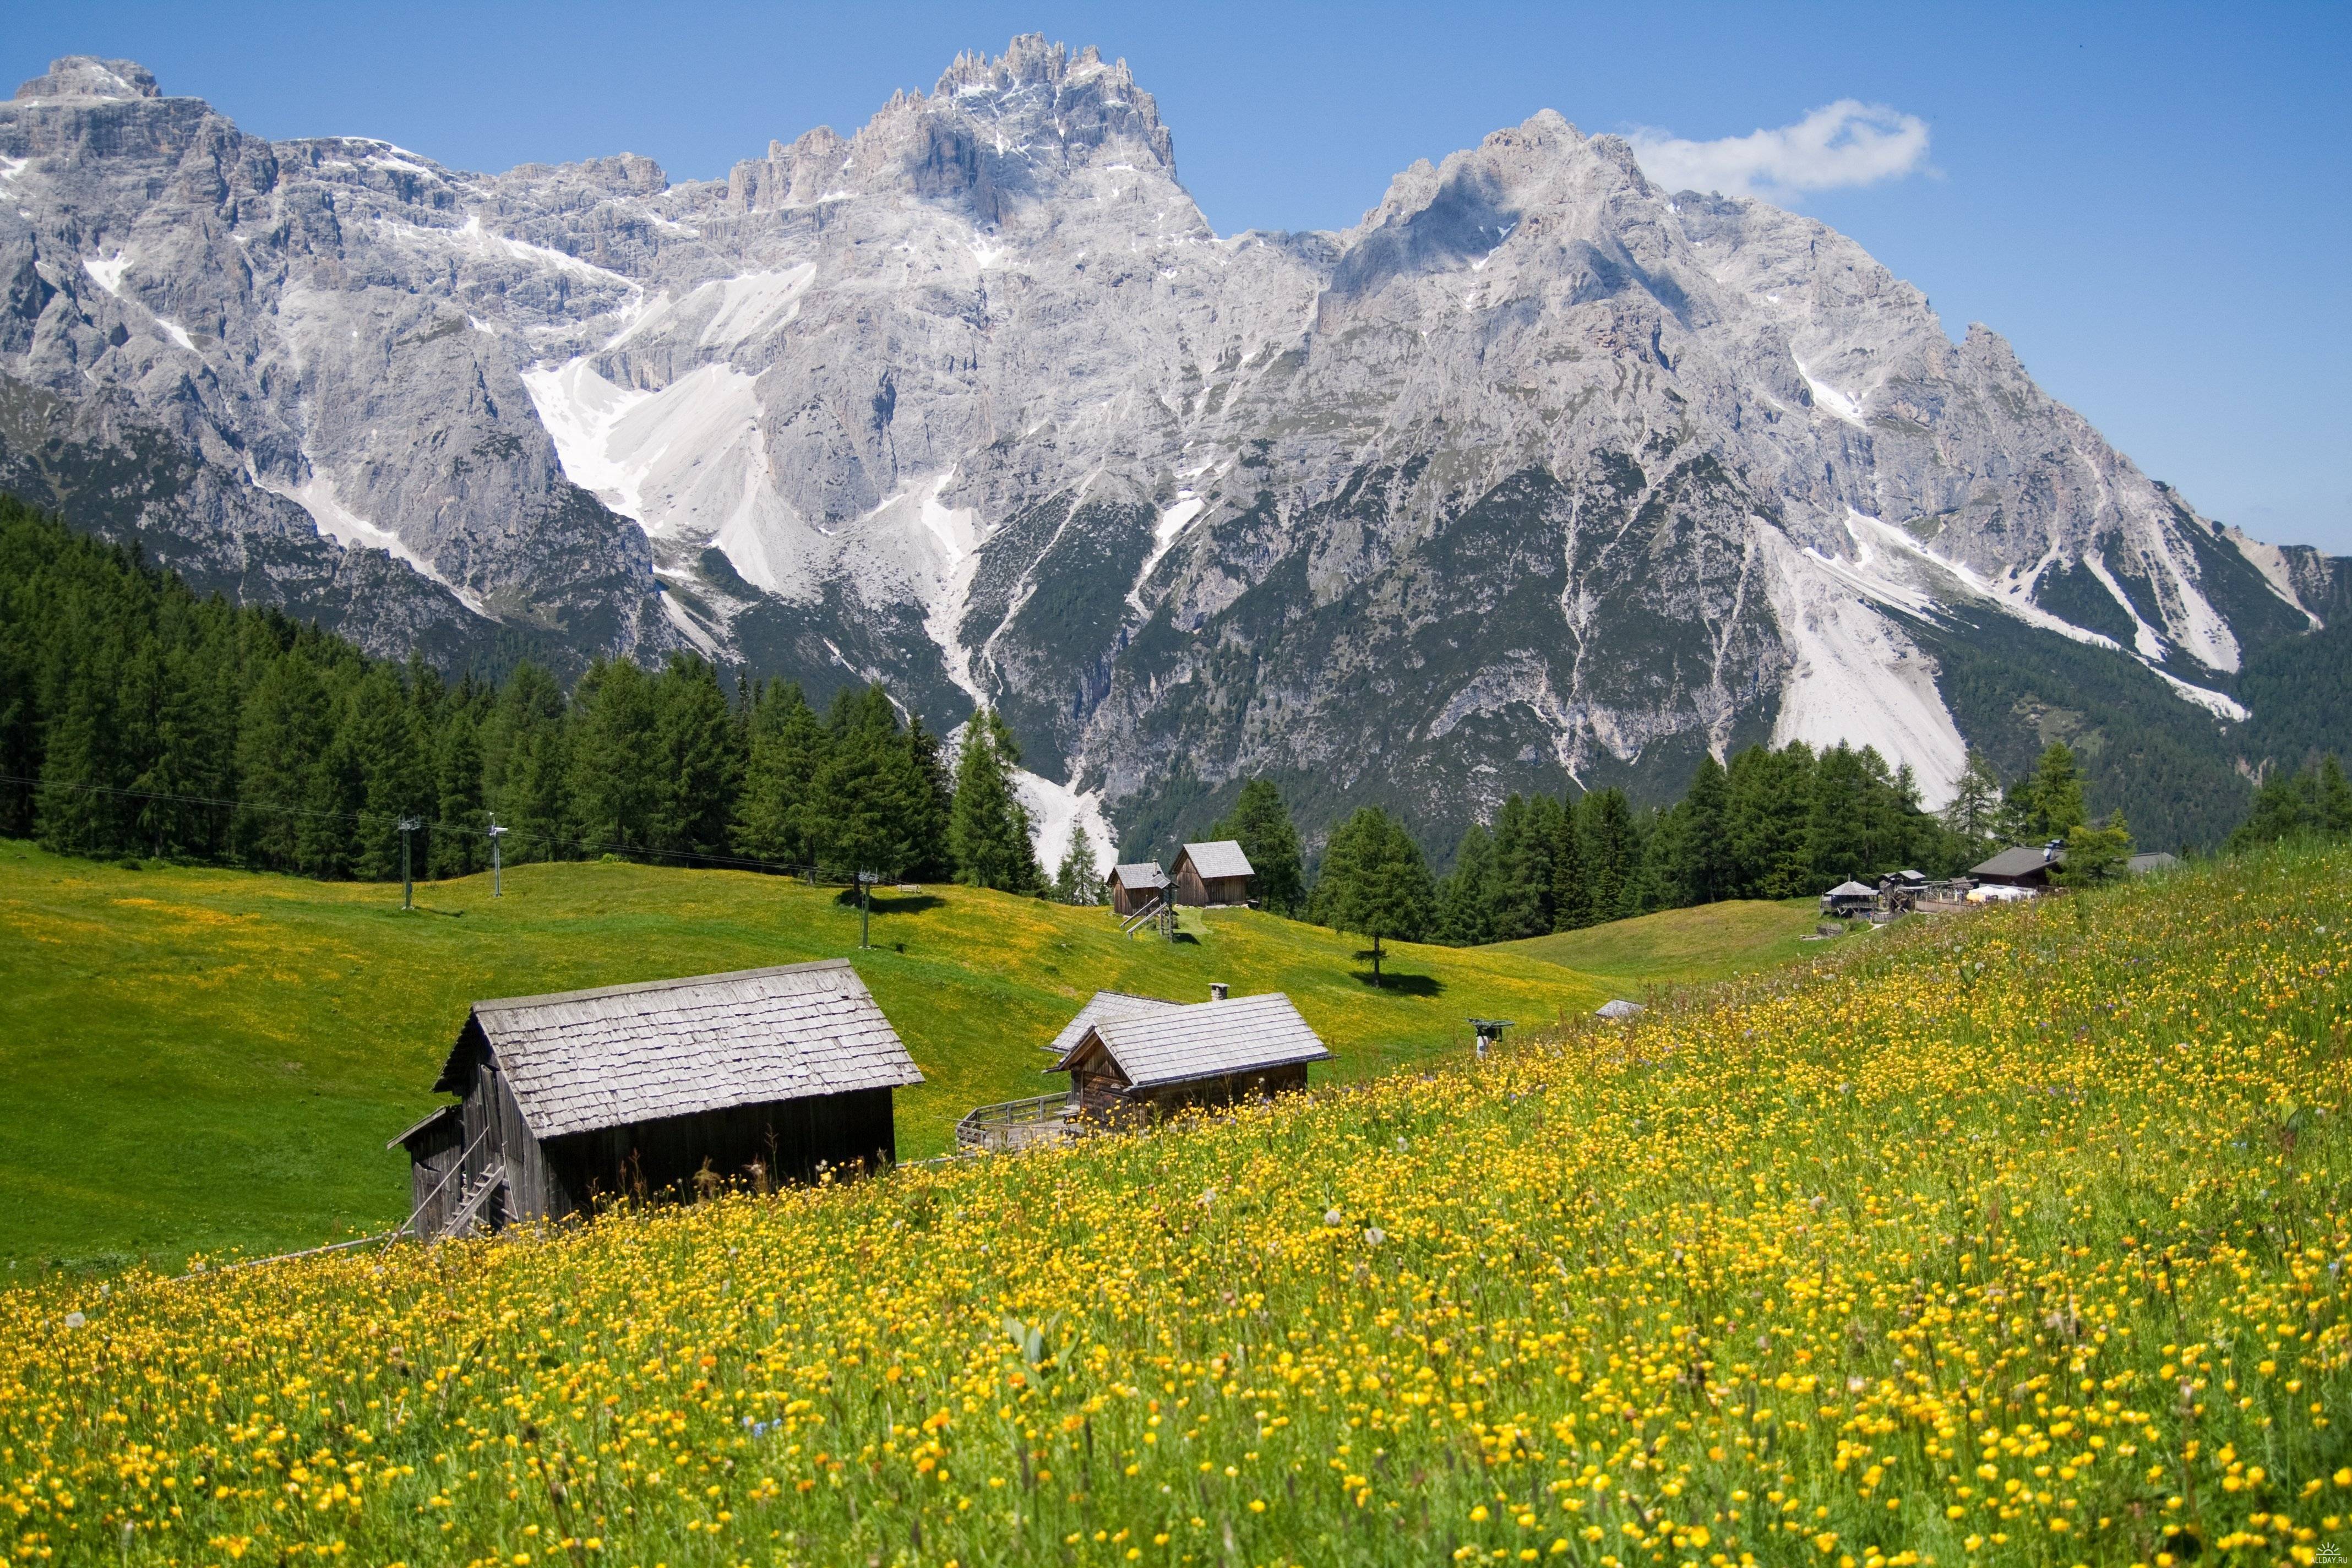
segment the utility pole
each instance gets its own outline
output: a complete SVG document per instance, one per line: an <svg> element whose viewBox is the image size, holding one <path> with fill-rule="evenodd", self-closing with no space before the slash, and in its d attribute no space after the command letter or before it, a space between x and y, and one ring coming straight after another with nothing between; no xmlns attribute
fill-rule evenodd
<svg viewBox="0 0 2352 1568"><path fill-rule="evenodd" d="M489 825L487 830L493 854L493 898L501 897L500 839L510 830L496 824L494 812L489 816Z"/></svg>
<svg viewBox="0 0 2352 1568"><path fill-rule="evenodd" d="M870 889L877 879L877 874L870 871L860 871L856 874L860 897L860 949L865 950L869 947L868 935L868 921Z"/></svg>
<svg viewBox="0 0 2352 1568"><path fill-rule="evenodd" d="M402 837L403 889L403 910L413 910L413 889L411 858L411 835L422 826L421 819L411 816L404 816L398 820L396 826Z"/></svg>

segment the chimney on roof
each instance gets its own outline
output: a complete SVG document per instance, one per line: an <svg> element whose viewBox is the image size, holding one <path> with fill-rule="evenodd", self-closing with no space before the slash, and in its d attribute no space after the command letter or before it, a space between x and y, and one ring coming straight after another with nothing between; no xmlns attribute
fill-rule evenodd
<svg viewBox="0 0 2352 1568"><path fill-rule="evenodd" d="M1211 1000L1214 1002L1226 1000L1229 994L1229 987L1227 983L1211 983Z"/></svg>

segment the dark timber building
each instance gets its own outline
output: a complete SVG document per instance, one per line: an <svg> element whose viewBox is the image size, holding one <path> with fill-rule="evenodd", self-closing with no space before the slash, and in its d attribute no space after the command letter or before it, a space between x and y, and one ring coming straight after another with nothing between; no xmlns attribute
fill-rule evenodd
<svg viewBox="0 0 2352 1568"><path fill-rule="evenodd" d="M509 1222L587 1212L600 1196L680 1190L698 1179L808 1180L819 1167L877 1166L895 1160L892 1090L923 1082L902 1043L845 959L677 980L475 1004L434 1088L459 1096L394 1141L412 1154L415 1234L429 1238Z"/></svg>
<svg viewBox="0 0 2352 1568"><path fill-rule="evenodd" d="M1306 1087L1308 1063L1329 1059L1329 1053L1284 994L1275 993L1189 1005L1100 992L1055 1043L1067 1039L1053 1070L1071 1073L1073 1112L1083 1121L1117 1122L1141 1120L1190 1106L1219 1106Z"/></svg>
<svg viewBox="0 0 2352 1568"><path fill-rule="evenodd" d="M1115 865L1107 883L1107 895L1114 912L1122 918L1137 914L1157 903L1164 894L1168 885L1168 879L1162 868L1155 861Z"/></svg>
<svg viewBox="0 0 2352 1568"><path fill-rule="evenodd" d="M1244 907L1249 904L1254 869L1237 841L1225 840L1185 844L1169 872L1176 903L1199 907Z"/></svg>

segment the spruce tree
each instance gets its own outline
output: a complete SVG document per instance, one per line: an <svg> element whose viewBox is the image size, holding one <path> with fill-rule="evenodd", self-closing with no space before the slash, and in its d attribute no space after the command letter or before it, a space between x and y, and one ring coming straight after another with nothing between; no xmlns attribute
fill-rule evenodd
<svg viewBox="0 0 2352 1568"><path fill-rule="evenodd" d="M307 800L309 782L330 742L333 728L331 700L309 657L298 648L271 661L243 706L237 746L240 817L236 838L248 862L271 870L293 870L301 864L299 812Z"/></svg>
<svg viewBox="0 0 2352 1568"><path fill-rule="evenodd" d="M461 707L452 712L445 723L436 759L437 796L427 874L436 879L473 874L488 863L487 817L482 792L483 764L477 727L471 713Z"/></svg>
<svg viewBox="0 0 2352 1568"><path fill-rule="evenodd" d="M787 865L812 864L816 860L821 807L816 792L828 751L828 737L795 681L777 680L764 683L755 690L749 722L749 753L730 839L737 854Z"/></svg>
<svg viewBox="0 0 2352 1568"><path fill-rule="evenodd" d="M1300 841L1286 805L1276 785L1261 776L1244 784L1231 810L1208 831L1211 839L1232 839L1240 845L1254 871L1256 894L1262 908L1296 917L1304 904L1304 872Z"/></svg>
<svg viewBox="0 0 2352 1568"><path fill-rule="evenodd" d="M1496 900L1496 858L1493 837L1483 825L1475 822L1466 828L1456 853L1454 868L1439 885L1433 933L1437 941L1457 946L1479 945L1495 940L1492 917Z"/></svg>
<svg viewBox="0 0 2352 1568"><path fill-rule="evenodd" d="M1594 922L1592 894L1587 866L1578 809L1573 802L1562 800L1556 821L1552 851L1553 883L1552 888L1553 931L1581 929Z"/></svg>
<svg viewBox="0 0 2352 1568"><path fill-rule="evenodd" d="M952 876L953 858L950 842L953 786L941 741L922 723L919 714L909 714L904 746L908 759L910 792L907 822L909 874L922 880L944 879Z"/></svg>
<svg viewBox="0 0 2352 1568"><path fill-rule="evenodd" d="M430 855L429 826L438 804L425 738L420 733L415 707L394 666L374 667L354 689L342 731L364 785L352 865L352 875L370 880L397 879L403 868L403 842L396 823L410 817L429 825L411 837L412 872L423 873Z"/></svg>
<svg viewBox="0 0 2352 1568"><path fill-rule="evenodd" d="M1549 813L1558 807L1544 796L1531 804L1515 792L1507 798L1498 815L1494 836L1495 868L1490 921L1493 940L1508 941L1549 933L1553 928L1553 848L1559 836L1559 825Z"/></svg>
<svg viewBox="0 0 2352 1568"><path fill-rule="evenodd" d="M656 819L669 794L652 679L633 661L600 659L592 663L576 688L571 737L571 799L583 839L625 851L648 846Z"/></svg>
<svg viewBox="0 0 2352 1568"><path fill-rule="evenodd" d="M1066 904L1087 906L1101 903L1104 890L1103 874L1083 822L1074 822L1068 847L1056 871L1054 885L1055 898Z"/></svg>
<svg viewBox="0 0 2352 1568"><path fill-rule="evenodd" d="M2063 837L2070 829L2087 821L2082 776L2074 753L2064 742L2053 742L2042 753L2034 769L2032 793L2034 835L2041 837Z"/></svg>
<svg viewBox="0 0 2352 1568"><path fill-rule="evenodd" d="M1613 787L1589 794L1580 802L1579 812L1584 861L1591 894L1591 912L1595 922L1608 922L1636 913L1637 874L1641 847L1631 807L1622 791Z"/></svg>
<svg viewBox="0 0 2352 1568"><path fill-rule="evenodd" d="M1956 783L1954 795L1942 810L1942 819L1947 828L1973 847L1990 847L1997 826L2000 805L2000 782L1991 765L1979 750L1970 746L1962 773Z"/></svg>
<svg viewBox="0 0 2352 1568"><path fill-rule="evenodd" d="M1383 940L1417 941L1424 935L1431 917L1433 889L1420 848L1400 825L1376 805L1359 808L1334 832L1318 889L1319 895L1326 881L1332 884L1323 901L1332 927L1370 938L1373 984L1382 985Z"/></svg>
<svg viewBox="0 0 2352 1568"><path fill-rule="evenodd" d="M1703 905L1731 896L1732 861L1728 826L1728 785L1727 773L1711 754L1704 754L1696 767L1684 797L1675 809L1673 825L1661 845L1671 858L1667 879L1675 899L1685 905Z"/></svg>
<svg viewBox="0 0 2352 1568"><path fill-rule="evenodd" d="M1020 892L1035 891L1042 880L1030 839L1030 821L1013 789L1007 751L1010 736L993 710L978 710L963 731L949 828L949 845L955 862L955 879L965 885Z"/></svg>
<svg viewBox="0 0 2352 1568"><path fill-rule="evenodd" d="M648 831L649 844L667 854L688 857L724 856L744 763L737 750L740 733L711 664L682 652L673 652L651 689L659 765Z"/></svg>

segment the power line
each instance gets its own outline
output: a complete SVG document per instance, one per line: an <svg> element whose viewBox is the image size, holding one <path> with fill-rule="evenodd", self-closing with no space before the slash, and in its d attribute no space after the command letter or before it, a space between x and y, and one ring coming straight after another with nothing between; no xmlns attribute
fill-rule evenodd
<svg viewBox="0 0 2352 1568"><path fill-rule="evenodd" d="M397 814L350 813L218 797L29 778L22 775L0 774L0 782L45 790L58 789L121 798L315 818L392 830L404 819ZM819 879L848 879L813 865L586 840L501 827L500 834L520 835L526 841L595 854L650 856L721 868L753 869ZM432 831L490 839L489 829L438 820L424 826Z"/></svg>

